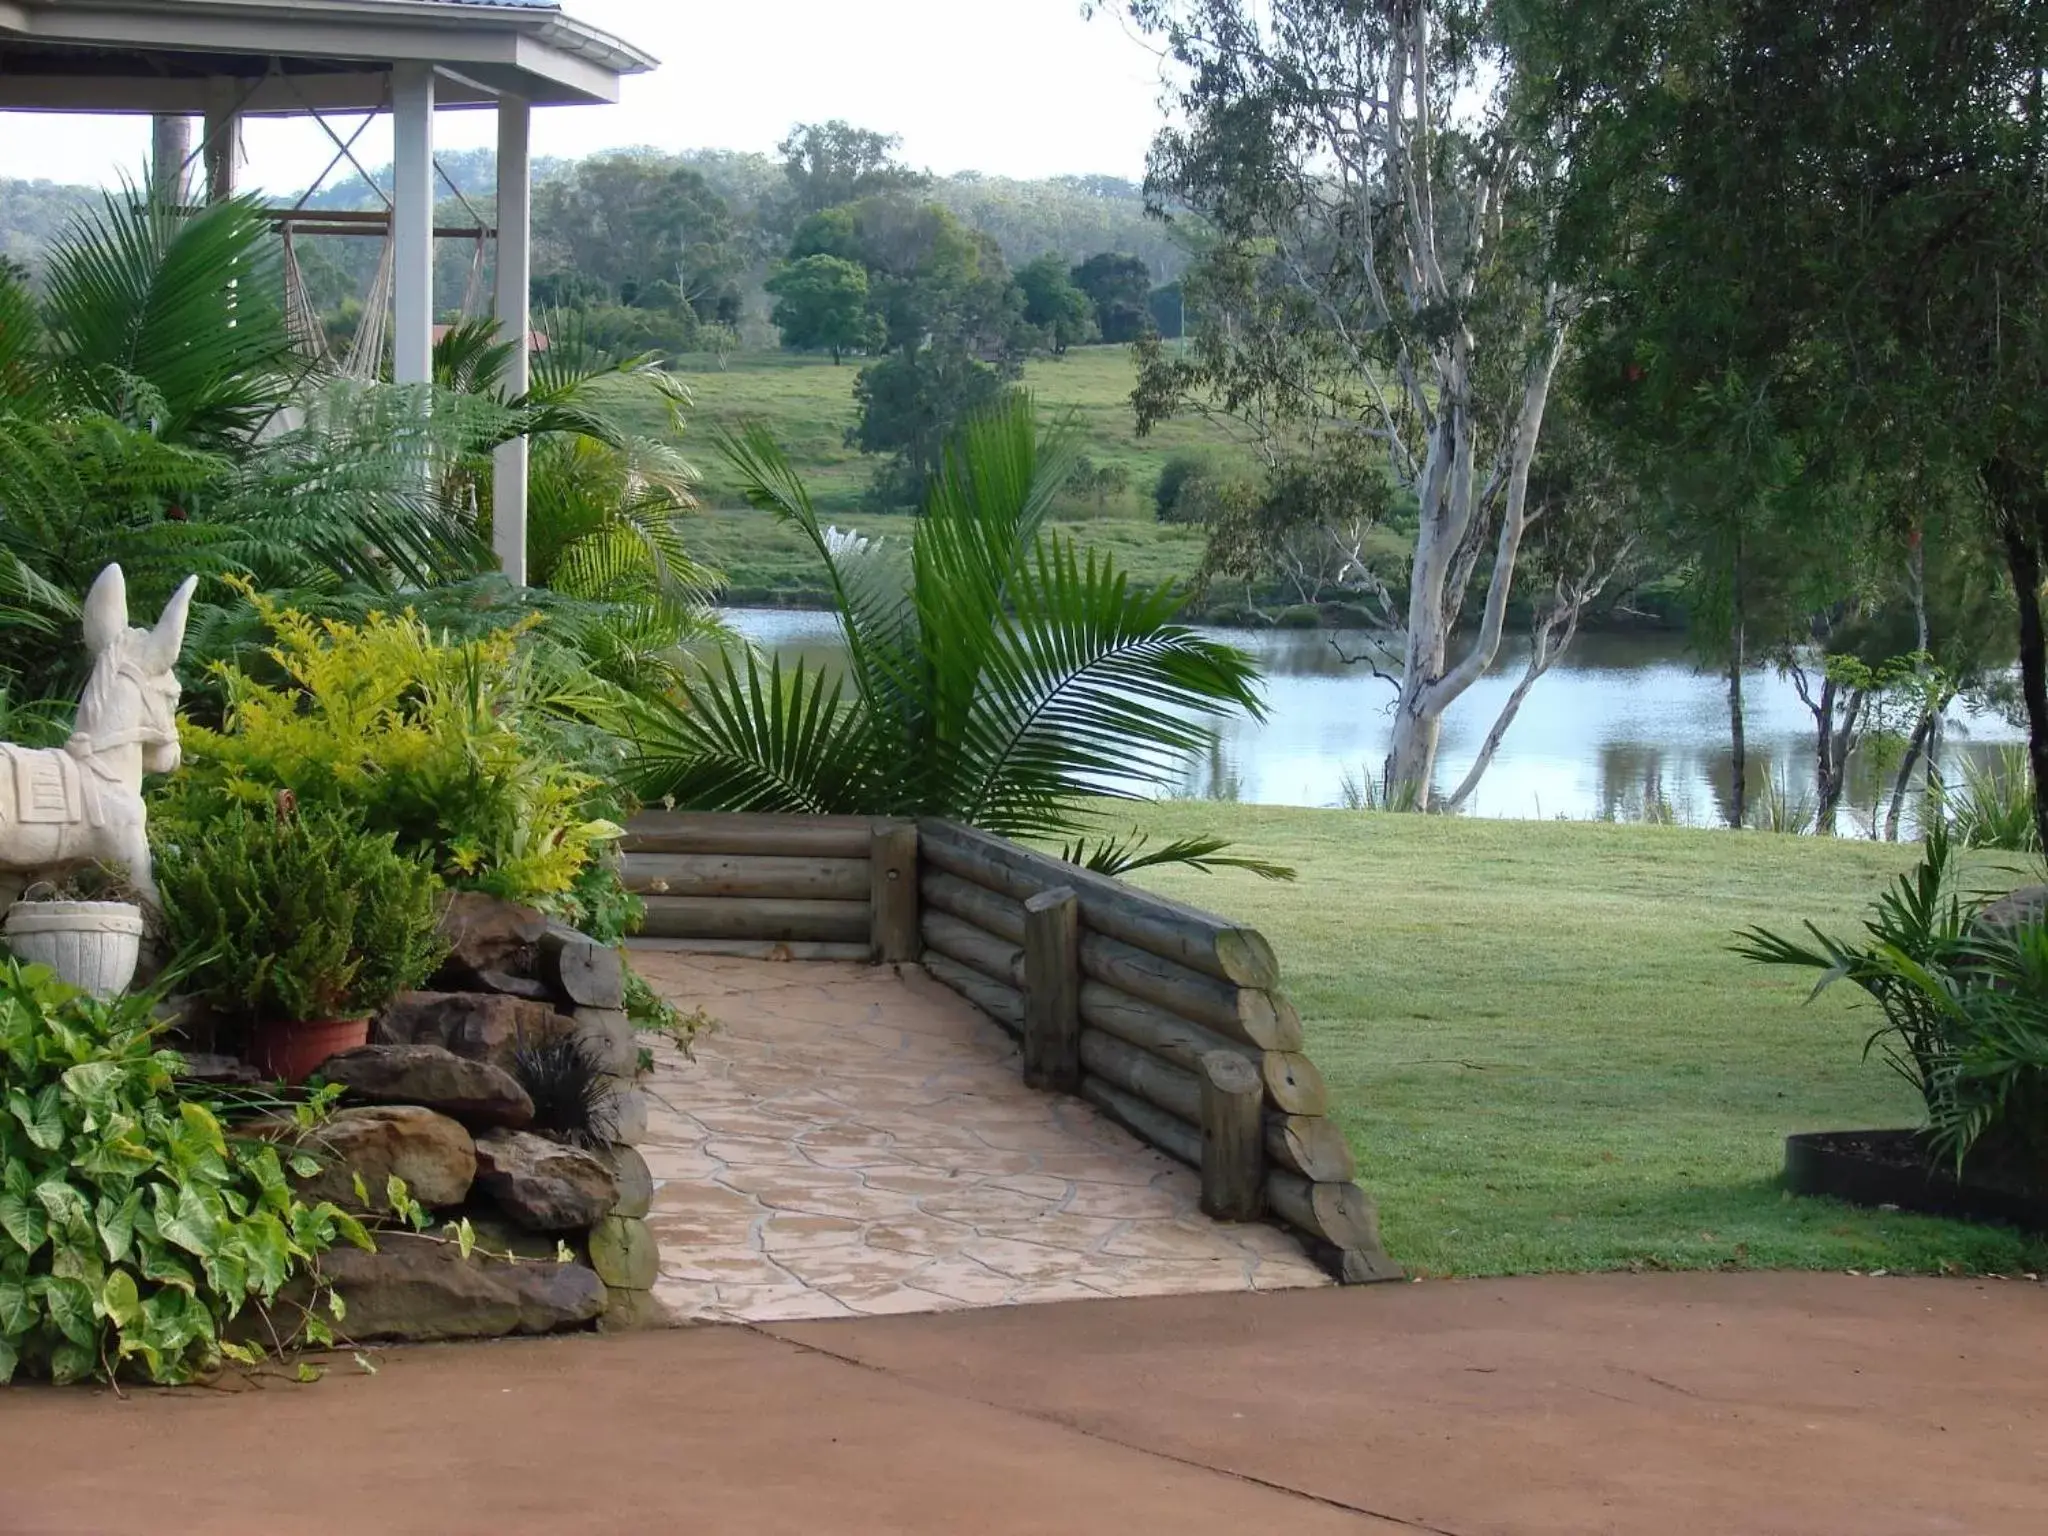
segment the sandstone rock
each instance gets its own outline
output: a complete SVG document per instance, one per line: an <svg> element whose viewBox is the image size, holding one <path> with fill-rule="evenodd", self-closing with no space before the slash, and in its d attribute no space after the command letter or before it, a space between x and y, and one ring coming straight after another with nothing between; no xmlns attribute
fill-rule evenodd
<svg viewBox="0 0 2048 1536"><path fill-rule="evenodd" d="M540 940L549 929L549 919L532 908L479 893L458 891L448 898L440 920L441 937L452 946L437 979L445 978L453 990L473 986L481 973L493 971L516 977L533 977Z"/></svg>
<svg viewBox="0 0 2048 1536"><path fill-rule="evenodd" d="M599 1331L606 1333L634 1332L679 1327L681 1322L677 1315L650 1290L611 1289L606 1311L598 1322Z"/></svg>
<svg viewBox="0 0 2048 1536"><path fill-rule="evenodd" d="M323 1163L320 1173L298 1182L303 1198L312 1203L327 1201L350 1208L360 1207L354 1192L354 1177L359 1173L373 1209L388 1209L387 1184L393 1174L404 1180L413 1199L432 1210L458 1206L466 1199L479 1167L472 1135L453 1119L418 1106L372 1106L341 1110L300 1139L296 1123L281 1117L259 1123L250 1130L271 1140L291 1141Z"/></svg>
<svg viewBox="0 0 2048 1536"><path fill-rule="evenodd" d="M520 1259L550 1263L559 1262L560 1248L566 1243L574 1262L587 1265L589 1260L587 1234L575 1232L536 1232L508 1218L502 1210L479 1199L473 1200L460 1209L444 1213L442 1219L448 1222L469 1220L474 1235L476 1251L501 1256L509 1253Z"/></svg>
<svg viewBox="0 0 2048 1536"><path fill-rule="evenodd" d="M589 1044L602 1069L613 1077L629 1081L637 1075L639 1063L639 1041L630 1018L624 1011L583 1007L574 1010L572 1014L577 1034Z"/></svg>
<svg viewBox="0 0 2048 1536"><path fill-rule="evenodd" d="M549 1004L554 1003L554 993L546 983L536 978L518 976L499 970L487 969L476 972L469 980L474 990L501 994Z"/></svg>
<svg viewBox="0 0 2048 1536"><path fill-rule="evenodd" d="M534 1231L565 1232L591 1228L617 1204L619 1190L614 1174L597 1156L526 1131L494 1131L477 1138L477 1188L515 1220Z"/></svg>
<svg viewBox="0 0 2048 1536"><path fill-rule="evenodd" d="M611 1214L628 1218L644 1218L649 1213L654 1192L654 1181L645 1158L632 1146L614 1145L604 1155L618 1183L619 1196Z"/></svg>
<svg viewBox="0 0 2048 1536"><path fill-rule="evenodd" d="M247 1086L261 1084L264 1080L261 1071L238 1058L217 1053L184 1051L179 1053L184 1067L177 1075L181 1080L209 1085Z"/></svg>
<svg viewBox="0 0 2048 1536"><path fill-rule="evenodd" d="M1978 913L1974 923L1977 928L2009 930L2023 925L2040 922L2048 913L2048 885L2035 884L2019 887L1987 905Z"/></svg>
<svg viewBox="0 0 2048 1536"><path fill-rule="evenodd" d="M659 1247L647 1223L635 1218L611 1216L598 1223L589 1234L590 1265L612 1290L651 1290L659 1276Z"/></svg>
<svg viewBox="0 0 2048 1536"><path fill-rule="evenodd" d="M536 1043L574 1028L574 1024L544 1004L500 994L415 992L401 995L376 1022L372 1040L379 1044L435 1044L467 1059L485 1061L511 1073L515 1055L523 1044Z"/></svg>
<svg viewBox="0 0 2048 1536"><path fill-rule="evenodd" d="M342 1244L323 1257L323 1270L348 1305L344 1330L351 1339L417 1341L547 1333L591 1323L607 1310L608 1291L594 1271L582 1265L540 1261L510 1263L474 1254L465 1261L455 1246L400 1233L381 1233L374 1255Z"/></svg>
<svg viewBox="0 0 2048 1536"><path fill-rule="evenodd" d="M473 1126L521 1128L531 1123L535 1107L524 1088L505 1070L489 1062L464 1058L436 1044L366 1045L329 1058L319 1071L330 1081L347 1087L350 1098L377 1104L415 1104L431 1109Z"/></svg>

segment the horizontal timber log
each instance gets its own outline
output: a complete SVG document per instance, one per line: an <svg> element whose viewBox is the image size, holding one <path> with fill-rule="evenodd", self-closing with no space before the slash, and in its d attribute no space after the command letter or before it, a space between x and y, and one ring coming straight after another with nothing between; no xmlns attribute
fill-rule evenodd
<svg viewBox="0 0 2048 1536"><path fill-rule="evenodd" d="M1084 975L1224 1034L1229 1038L1265 1050L1299 1050L1304 1042L1301 1020L1291 1005L1278 995L1225 982L1100 933L1083 932L1079 959Z"/></svg>
<svg viewBox="0 0 2048 1536"><path fill-rule="evenodd" d="M1080 1088L1080 1097L1138 1136L1142 1141L1190 1166L1199 1168L1202 1154L1201 1135L1198 1129L1097 1077L1084 1076Z"/></svg>
<svg viewBox="0 0 2048 1536"><path fill-rule="evenodd" d="M1084 1072L1093 1074L1198 1129L1201 1118L1201 1086L1199 1077L1101 1031L1083 1028L1080 1038L1080 1060Z"/></svg>
<svg viewBox="0 0 2048 1536"><path fill-rule="evenodd" d="M1253 989L1270 990L1279 984L1279 966L1270 945L1256 931L995 837L951 822L930 819L921 824L923 857L938 868L1021 901L1039 891L1064 885L1078 893L1084 923L1094 930L1220 979Z"/></svg>
<svg viewBox="0 0 2048 1536"><path fill-rule="evenodd" d="M1265 1083L1266 1100L1274 1108L1289 1114L1319 1116L1328 1114L1330 1102L1327 1085L1320 1072L1306 1055L1293 1051L1269 1051L1261 1054L1259 1063Z"/></svg>
<svg viewBox="0 0 2048 1536"><path fill-rule="evenodd" d="M1080 991L1080 1011L1084 1023L1146 1050L1189 1072L1197 1071L1202 1057L1212 1050L1233 1050L1248 1055L1257 1054L1242 1044L1103 983L1084 979Z"/></svg>
<svg viewBox="0 0 2048 1536"><path fill-rule="evenodd" d="M757 940L706 938L658 938L641 935L629 940L628 951L708 955L790 962L864 962L870 959L870 946L866 943Z"/></svg>
<svg viewBox="0 0 2048 1536"><path fill-rule="evenodd" d="M708 938L781 941L869 942L870 908L868 901L852 901L658 896L645 897L646 916L642 932L653 938Z"/></svg>
<svg viewBox="0 0 2048 1536"><path fill-rule="evenodd" d="M1102 1031L1084 1027L1080 1042L1080 1059L1084 1071L1198 1129L1202 1111L1201 1077ZM1266 1154L1273 1164L1317 1182L1342 1182L1355 1176L1355 1161L1340 1128L1324 1118L1267 1113L1264 1118L1263 1140Z"/></svg>
<svg viewBox="0 0 2048 1536"><path fill-rule="evenodd" d="M865 859L717 854L654 854L634 852L624 855L621 874L627 889L636 893L682 896L856 900L870 899L870 861Z"/></svg>
<svg viewBox="0 0 2048 1536"><path fill-rule="evenodd" d="M1204 1027L1098 981L1084 980L1079 994L1082 1022L1148 1051L1185 1070L1197 1072L1202 1055L1214 1050L1233 1050L1257 1062L1267 1085L1267 1102L1275 1109L1288 1114L1325 1114L1329 1096L1322 1078L1307 1058L1296 1052L1263 1051Z"/></svg>
<svg viewBox="0 0 2048 1536"><path fill-rule="evenodd" d="M1024 952L1022 948L944 912L928 910L920 915L920 925L926 947L1020 992L1025 983Z"/></svg>
<svg viewBox="0 0 2048 1536"><path fill-rule="evenodd" d="M947 957L935 950L926 950L921 961L928 974L960 995L1005 1028L1013 1035L1020 1035L1024 1027L1024 1001L1021 993Z"/></svg>
<svg viewBox="0 0 2048 1536"><path fill-rule="evenodd" d="M1291 1227L1338 1250L1375 1254L1383 1252L1374 1207L1362 1190L1352 1183L1317 1183L1283 1170L1268 1170L1265 1189L1268 1210Z"/></svg>
<svg viewBox="0 0 2048 1536"><path fill-rule="evenodd" d="M1268 1114L1265 1119L1265 1147L1269 1161L1316 1182L1346 1183L1356 1177L1356 1163L1345 1136L1333 1120L1315 1116Z"/></svg>
<svg viewBox="0 0 2048 1536"><path fill-rule="evenodd" d="M1013 943L1024 944L1025 917L1022 903L977 884L942 872L927 870L921 881L921 891L926 905L950 914Z"/></svg>
<svg viewBox="0 0 2048 1536"><path fill-rule="evenodd" d="M803 857L867 858L874 821L865 817L817 817L777 814L735 814L649 811L631 818L622 847L627 854L732 854Z"/></svg>

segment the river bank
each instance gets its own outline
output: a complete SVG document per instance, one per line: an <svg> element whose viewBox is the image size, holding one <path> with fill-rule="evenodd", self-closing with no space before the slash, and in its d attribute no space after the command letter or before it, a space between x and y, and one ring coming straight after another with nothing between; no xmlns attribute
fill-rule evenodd
<svg viewBox="0 0 2048 1536"><path fill-rule="evenodd" d="M1725 825L1733 796L1725 678L1699 668L1680 636L1589 633L1534 687L1465 812L1478 817ZM1368 650L1368 637L1357 632L1219 629L1212 633L1253 653L1266 673L1266 719L1224 721L1212 748L1176 788L1190 798L1310 807L1341 806L1358 798L1385 756L1391 731L1389 685L1355 660ZM1794 813L1812 798L1814 723L1790 681L1760 668L1745 681L1751 803ZM1526 663L1528 640L1515 635L1504 645L1499 664L1446 715L1438 781L1445 790L1459 783ZM734 628L766 652L830 666L841 652L836 617L826 612L786 609L729 610ZM2004 717L1959 706L1951 711L1946 758L1952 774L1968 759L1986 760L2022 734ZM1880 753L1853 756L1841 830L1862 833L1890 791L1890 776Z"/></svg>

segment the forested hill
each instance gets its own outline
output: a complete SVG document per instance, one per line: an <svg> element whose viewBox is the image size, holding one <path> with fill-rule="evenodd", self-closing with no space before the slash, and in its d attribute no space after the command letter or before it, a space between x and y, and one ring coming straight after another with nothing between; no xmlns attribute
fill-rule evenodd
<svg viewBox="0 0 2048 1536"><path fill-rule="evenodd" d="M935 179L924 192L971 227L991 236L1014 267L1052 251L1074 263L1097 251L1124 251L1146 260L1156 284L1178 277L1188 258L1169 227L1145 218L1141 189L1132 182L1107 176L1066 176L1026 181L969 172ZM98 189L40 181L0 180L0 254L35 267L45 247L78 211L98 204ZM699 149L676 155L643 149L632 153L657 163L694 169L731 209L737 223L757 224L788 185L782 160L765 154ZM439 157L443 171L481 208L492 198L496 174L492 151L449 152ZM363 208L377 201L353 175L317 193L309 205L321 208ZM535 167L541 183L568 174L576 162L548 158ZM388 187L388 168L377 173ZM140 166L123 168L139 178Z"/></svg>

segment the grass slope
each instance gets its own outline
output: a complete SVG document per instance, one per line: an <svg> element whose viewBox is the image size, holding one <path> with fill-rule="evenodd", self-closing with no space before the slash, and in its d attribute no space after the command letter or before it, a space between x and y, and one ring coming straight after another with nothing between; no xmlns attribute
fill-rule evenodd
<svg viewBox="0 0 2048 1536"><path fill-rule="evenodd" d="M1834 931L1851 931L1885 881L1914 855L1887 845L1651 827L1487 821L1201 804L1130 807L1129 819L1158 837L1214 832L1300 869L1298 884L1269 884L1243 873L1148 872L1142 882L1258 926L1274 943L1369 1190L1379 1201L1388 1249L1414 1271L1465 1276L1553 1270L1751 1267L2017 1272L2048 1265L2048 1246L2004 1231L1790 1197L1779 1186L1783 1136L1794 1131L1916 1124L1917 1095L1862 1047L1876 1016L1835 992L1807 1005L1805 978L1745 963L1725 948L1735 929L1754 923L1787 929L1809 916Z"/></svg>
<svg viewBox="0 0 2048 1536"><path fill-rule="evenodd" d="M709 510L691 533L697 552L727 575L732 602L816 602L821 587L815 561L797 537L741 505L730 471L708 444L709 429L763 420L786 449L820 508L865 533L902 536L912 519L860 512L859 503L878 462L844 445L844 434L854 420L854 360L835 368L826 357L765 353L735 355L721 368L709 359L685 359L680 372L695 396L688 444L706 478L702 498ZM1192 446L1230 452L1216 429L1196 421L1170 421L1142 440L1136 436L1130 402L1135 367L1126 347L1073 349L1064 359L1038 359L1027 364L1023 383L1037 395L1049 421L1069 423L1081 451L1098 464L1122 463L1130 474L1130 490L1100 505L1077 499L1067 512L1083 545L1113 553L1119 567L1141 582L1181 581L1191 577L1202 556L1200 533L1155 522L1150 491L1170 454Z"/></svg>

